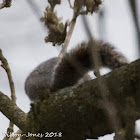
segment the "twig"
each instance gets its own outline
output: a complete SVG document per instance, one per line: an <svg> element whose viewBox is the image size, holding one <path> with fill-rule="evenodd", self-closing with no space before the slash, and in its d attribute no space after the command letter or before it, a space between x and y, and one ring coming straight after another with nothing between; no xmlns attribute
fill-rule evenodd
<svg viewBox="0 0 140 140"><path fill-rule="evenodd" d="M106 38L106 33L105 20L105 7L101 7L103 8L99 11L98 18L98 23L99 35L101 39L106 40L107 36Z"/></svg>
<svg viewBox="0 0 140 140"><path fill-rule="evenodd" d="M36 2L33 0L26 0L27 3L30 7L34 15L37 19L38 20L43 32L46 34L48 29L47 30L46 25L45 27L41 21L40 23L40 17L42 16L41 13L40 9Z"/></svg>
<svg viewBox="0 0 140 140"><path fill-rule="evenodd" d="M41 15L40 8L39 7L34 0L26 0L26 1L32 10L37 19L40 19Z"/></svg>
<svg viewBox="0 0 140 140"><path fill-rule="evenodd" d="M13 128L14 124L10 121L9 126L7 129L7 134L13 133ZM6 136L2 139L5 140L9 140L9 137Z"/></svg>
<svg viewBox="0 0 140 140"><path fill-rule="evenodd" d="M4 8L7 8L11 6L11 4L12 0L3 0L3 3L0 4L0 10Z"/></svg>
<svg viewBox="0 0 140 140"><path fill-rule="evenodd" d="M7 59L3 56L2 51L0 48L0 59L2 63L2 66L5 70L7 74L10 86L11 94L11 98L14 103L16 103L16 99L15 90L14 84L11 72Z"/></svg>
<svg viewBox="0 0 140 140"><path fill-rule="evenodd" d="M74 15L71 22L70 21L70 25L68 33L67 33L65 41L62 47L62 49L58 57L61 58L65 53L68 47L68 45L70 41L72 35L76 22L77 17L74 13Z"/></svg>
<svg viewBox="0 0 140 140"><path fill-rule="evenodd" d="M23 132L19 129L15 134L14 132L14 136L8 139L11 140L16 140L19 136L20 138L20 136L22 133Z"/></svg>
<svg viewBox="0 0 140 140"><path fill-rule="evenodd" d="M108 116L111 121L112 125L114 128L114 129L116 133L119 129L120 131L120 121L117 117L116 118L117 114L116 108L113 103L108 100L107 96L109 95L109 91L103 80L101 80L101 76L100 74L99 67L101 63L100 57L99 56L98 49L97 47L93 47L94 50L93 53L94 51L93 55L93 59L95 67L95 75L96 75L98 80L99 90L100 90L103 101L103 104L102 102L104 109L105 109ZM85 16L82 16L83 21L85 30L89 38L92 40L92 34L91 34L87 20Z"/></svg>
<svg viewBox="0 0 140 140"><path fill-rule="evenodd" d="M133 19L135 26L134 27L136 32L137 40L139 51L139 58L140 56L140 29L138 17L140 17L138 15L138 11L136 5L136 0L128 0L129 2L129 3L131 10L132 14L134 21Z"/></svg>
<svg viewBox="0 0 140 140"><path fill-rule="evenodd" d="M16 100L15 89L13 80L11 72L7 59L3 56L2 51L0 48L0 59L2 63L2 65L1 65L5 70L7 74L9 82L11 93L11 98L14 104L15 103L16 105ZM13 132L13 126L14 126L12 122L11 121L7 130L7 133ZM7 138L6 137L2 140L6 140Z"/></svg>
<svg viewBox="0 0 140 140"><path fill-rule="evenodd" d="M79 15L84 15L88 14L88 10L83 11L79 12Z"/></svg>
<svg viewBox="0 0 140 140"><path fill-rule="evenodd" d="M5 6L5 4L3 3L0 4L0 9L3 9Z"/></svg>
<svg viewBox="0 0 140 140"><path fill-rule="evenodd" d="M70 0L68 0L70 7L71 8L73 9L74 7L72 5Z"/></svg>

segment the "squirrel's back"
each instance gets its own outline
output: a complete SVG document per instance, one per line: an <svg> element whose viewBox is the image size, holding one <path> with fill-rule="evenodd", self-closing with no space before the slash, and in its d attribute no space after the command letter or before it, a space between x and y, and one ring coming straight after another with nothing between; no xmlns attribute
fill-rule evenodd
<svg viewBox="0 0 140 140"><path fill-rule="evenodd" d="M72 86L76 84L87 72L94 69L93 51L93 47L98 47L99 54L101 58L102 65L99 67L107 67L111 69L115 69L120 67L128 63L127 59L120 53L116 51L112 45L103 42L99 40L92 40L87 43L83 43L77 47L73 49L68 53L67 53L60 59L56 57L44 62L37 67L28 77L25 83L25 90L27 94L31 100L36 100L40 94L43 89L51 88L52 89L60 89L68 86Z"/></svg>

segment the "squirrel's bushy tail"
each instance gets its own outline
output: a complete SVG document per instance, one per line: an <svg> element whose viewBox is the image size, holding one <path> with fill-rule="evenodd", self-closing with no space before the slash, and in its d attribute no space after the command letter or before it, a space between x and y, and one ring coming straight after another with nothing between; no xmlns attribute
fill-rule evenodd
<svg viewBox="0 0 140 140"><path fill-rule="evenodd" d="M93 47L98 47L99 57L100 55L101 61L101 66L99 67L107 67L111 69L119 68L120 67L128 63L127 59L120 53L115 50L113 46L108 43L103 43L102 41L96 40L92 40L87 43L83 43L76 48L71 50L70 52L65 54L65 55L60 62L57 67L55 72L54 79L52 87L57 88L55 89L63 88L69 86L71 86L77 83L79 79L83 77L85 73L86 73L91 70L94 70L93 51Z"/></svg>

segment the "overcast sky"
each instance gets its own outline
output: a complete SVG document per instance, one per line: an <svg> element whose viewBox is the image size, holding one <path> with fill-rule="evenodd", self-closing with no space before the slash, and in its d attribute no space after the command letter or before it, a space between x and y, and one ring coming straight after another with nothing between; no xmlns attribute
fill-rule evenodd
<svg viewBox="0 0 140 140"><path fill-rule="evenodd" d="M17 0L13 2L10 8L0 10L0 47L2 50L5 57L7 58L12 72L16 90L17 98L17 103L20 108L26 112L28 112L30 108L30 102L28 98L25 94L24 88L24 84L25 80L28 75L37 65L46 60L59 54L59 50L54 47L52 47L51 43L47 44L44 41L45 35L47 34L47 30L44 30L43 24L39 20L36 15L32 10L30 6L28 5L27 0ZM106 29L105 36L105 40L110 42L121 52L128 58L130 62L136 60L138 57L138 47L136 43L135 32L133 25L133 19L128 5L127 0L104 0L103 5L105 9L105 25ZM69 45L69 49L75 46L82 41L88 39L84 31L82 22L81 17L78 17L77 23ZM71 19L72 15L72 11L69 7L67 1L63 1L62 6L57 6L56 9L60 17L63 17L63 21L66 21L67 19ZM10 96L10 91L7 76L4 70L0 66L0 91L4 92L6 95ZM88 15L88 20L90 24L91 31L96 38L102 38L99 36L98 15L96 14L92 15ZM2 139L2 133L5 133L9 123L8 119L0 113L0 139ZM40 11L39 15L43 15L44 10L47 5L46 0L37 1L39 0L34 0L37 4ZM112 140L112 135L99 139L102 140ZM137 4L140 8L140 1L138 0Z"/></svg>

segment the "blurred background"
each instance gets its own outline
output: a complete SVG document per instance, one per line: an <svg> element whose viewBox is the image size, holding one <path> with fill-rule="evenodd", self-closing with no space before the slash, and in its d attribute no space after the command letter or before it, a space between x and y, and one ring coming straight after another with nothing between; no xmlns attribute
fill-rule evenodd
<svg viewBox="0 0 140 140"><path fill-rule="evenodd" d="M48 4L47 0L42 0L40 1L36 0L32 0L33 3L28 2L31 0L21 0L19 1L13 1L11 7L0 10L0 47L2 50L4 55L7 59L9 63L12 73L15 84L17 99L17 104L20 108L26 112L28 112L30 108L30 101L26 95L24 89L24 83L26 78L29 74L36 66L42 62L59 54L61 47L53 47L51 43L45 43L44 39L47 34L47 28L45 28L43 23L40 22L40 19L44 14L45 9ZM104 0L102 6L101 4L100 10L97 14L87 15L90 28L94 37L98 39L102 39L105 41L109 42L115 46L117 50L124 54L128 59L131 62L139 58L140 38L140 32L137 30L140 29L140 0L135 0L136 4L134 9L130 3L131 0ZM88 38L84 30L81 16L79 16L70 42L68 50L75 46L83 41L88 40ZM73 12L69 7L68 1L62 1L61 5L56 6L55 11L57 11L58 17L63 17L63 22L70 18L71 20ZM7 76L5 72L1 66L0 69L0 91L1 91L10 97L10 90L8 81ZM9 125L9 120L4 116L0 112L0 139L2 139ZM99 138L101 140L113 140L113 135L114 134ZM136 132L140 131L140 122L137 120ZM102 73L107 73L109 70L103 70ZM136 10L137 14L135 17L135 11ZM16 131L19 128L15 128Z"/></svg>

